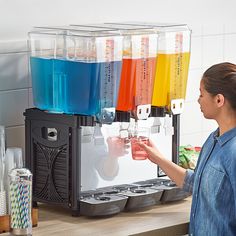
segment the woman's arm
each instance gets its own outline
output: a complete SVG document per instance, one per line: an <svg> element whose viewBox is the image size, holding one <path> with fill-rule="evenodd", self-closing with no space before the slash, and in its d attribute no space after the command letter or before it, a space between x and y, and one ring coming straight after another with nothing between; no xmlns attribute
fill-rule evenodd
<svg viewBox="0 0 236 236"><path fill-rule="evenodd" d="M186 173L186 169L183 168L179 166L171 161L167 160L160 152L150 140L149 142L149 146L144 144L145 143L139 143L140 147L142 147L148 154L148 156L149 160L156 164L160 166L160 167L165 173L165 174L169 176L169 178L173 180L178 186L182 188L183 186Z"/></svg>

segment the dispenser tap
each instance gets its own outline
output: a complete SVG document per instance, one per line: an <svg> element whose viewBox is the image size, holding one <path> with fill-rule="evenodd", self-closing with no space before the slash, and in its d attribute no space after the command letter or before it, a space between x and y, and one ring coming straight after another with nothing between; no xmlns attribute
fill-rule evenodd
<svg viewBox="0 0 236 236"><path fill-rule="evenodd" d="M138 132L138 121L139 120L135 119L134 133L134 136L137 136Z"/></svg>
<svg viewBox="0 0 236 236"><path fill-rule="evenodd" d="M137 136L138 130L138 121L140 120L136 119L132 119L130 120L129 129L129 137L133 137Z"/></svg>
<svg viewBox="0 0 236 236"><path fill-rule="evenodd" d="M120 128L119 132L120 138L128 138L128 133L129 135L128 131L129 127L129 123L127 122L121 122L120 124Z"/></svg>
<svg viewBox="0 0 236 236"><path fill-rule="evenodd" d="M164 119L164 126L163 126L165 130L165 135L173 135L174 133L174 127L172 125L172 120L170 116L166 116Z"/></svg>
<svg viewBox="0 0 236 236"><path fill-rule="evenodd" d="M104 145L104 138L101 131L102 124L96 124L96 126L94 128L94 133L93 138L94 136L94 144L97 145Z"/></svg>
<svg viewBox="0 0 236 236"><path fill-rule="evenodd" d="M159 133L160 133L160 126L162 125L160 117L153 117L153 123L151 127L151 132L152 134Z"/></svg>
<svg viewBox="0 0 236 236"><path fill-rule="evenodd" d="M82 129L81 142L84 143L90 143L92 140L92 138L94 134L94 127L86 126L85 125Z"/></svg>

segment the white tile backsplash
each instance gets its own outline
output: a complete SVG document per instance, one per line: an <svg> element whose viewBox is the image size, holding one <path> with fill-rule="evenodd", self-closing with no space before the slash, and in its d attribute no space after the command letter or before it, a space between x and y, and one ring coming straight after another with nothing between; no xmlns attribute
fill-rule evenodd
<svg viewBox="0 0 236 236"><path fill-rule="evenodd" d="M29 87L32 87L32 79L31 74L30 63L28 63L28 67L29 79ZM29 56L29 58L30 58L30 57Z"/></svg>
<svg viewBox="0 0 236 236"><path fill-rule="evenodd" d="M191 50L190 65L190 69L192 69L201 68L202 64L202 37L198 36L199 37L192 37L191 42Z"/></svg>
<svg viewBox="0 0 236 236"><path fill-rule="evenodd" d="M205 68L207 68L215 64L219 63L223 61L223 56L224 40L224 36L222 35L217 35L215 36L203 36L203 40L202 57L203 62L202 66Z"/></svg>
<svg viewBox="0 0 236 236"><path fill-rule="evenodd" d="M14 40L0 40L0 54L16 53L23 52L27 52L28 50L27 39L18 39Z"/></svg>
<svg viewBox="0 0 236 236"><path fill-rule="evenodd" d="M225 35L224 46L224 61L226 61L236 64L236 34L227 34L229 35Z"/></svg>
<svg viewBox="0 0 236 236"><path fill-rule="evenodd" d="M216 122L217 121L206 119L202 119L202 132L211 132L215 130L216 130L216 129L218 126Z"/></svg>
<svg viewBox="0 0 236 236"><path fill-rule="evenodd" d="M201 123L202 117L199 106L200 105L196 102L187 102L186 101L185 106L183 113L181 115L180 127L180 131L182 135L200 132L202 127L202 121Z"/></svg>
<svg viewBox="0 0 236 236"><path fill-rule="evenodd" d="M202 134L203 145L204 143L211 133L212 132L208 131L206 132L202 132L201 136Z"/></svg>
<svg viewBox="0 0 236 236"><path fill-rule="evenodd" d="M28 95L29 103L29 108L34 107L33 103L33 99L32 88L29 88L28 93L29 91Z"/></svg>
<svg viewBox="0 0 236 236"><path fill-rule="evenodd" d="M234 22L230 23L232 24L225 24L224 27L224 33L229 34L230 34L234 33L235 35L236 31L236 23Z"/></svg>
<svg viewBox="0 0 236 236"><path fill-rule="evenodd" d="M202 34L202 24L196 23L198 24L194 23L190 23L189 25L188 23L188 26L190 29L192 33L193 38L195 36L201 36Z"/></svg>
<svg viewBox="0 0 236 236"><path fill-rule="evenodd" d="M186 102L197 102L199 95L199 91L200 81L203 73L202 69L191 69L189 72L188 80L187 84L186 97Z"/></svg>
<svg viewBox="0 0 236 236"><path fill-rule="evenodd" d="M6 126L14 126L23 125L24 123L23 113L26 108L28 108L28 89L20 89L22 90L18 90L4 91L0 92L0 124Z"/></svg>
<svg viewBox="0 0 236 236"><path fill-rule="evenodd" d="M188 145L197 146L202 146L202 145L204 141L202 138L202 133L200 132L201 133L196 133L181 135L180 138L180 145L184 145L184 146Z"/></svg>
<svg viewBox="0 0 236 236"><path fill-rule="evenodd" d="M28 54L26 53L13 53L11 54L0 54L0 91L3 90L26 88L29 86L28 63Z"/></svg>
<svg viewBox="0 0 236 236"><path fill-rule="evenodd" d="M203 36L210 35L222 35L224 32L224 28L226 26L222 23L223 24L209 23L211 24L205 23L207 24L203 24L202 27L202 34Z"/></svg>
<svg viewBox="0 0 236 236"><path fill-rule="evenodd" d="M22 148L23 152L23 157L24 159L25 149L25 127L23 126L17 126L15 127L9 127L5 129L6 135L6 147L18 147Z"/></svg>

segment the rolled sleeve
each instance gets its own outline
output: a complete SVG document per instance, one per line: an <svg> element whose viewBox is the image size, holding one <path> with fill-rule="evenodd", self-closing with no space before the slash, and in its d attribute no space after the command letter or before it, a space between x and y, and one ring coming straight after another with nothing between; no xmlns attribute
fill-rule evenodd
<svg viewBox="0 0 236 236"><path fill-rule="evenodd" d="M187 192L192 193L193 188L194 178L195 175L193 170L187 169L186 172L184 181L182 189Z"/></svg>

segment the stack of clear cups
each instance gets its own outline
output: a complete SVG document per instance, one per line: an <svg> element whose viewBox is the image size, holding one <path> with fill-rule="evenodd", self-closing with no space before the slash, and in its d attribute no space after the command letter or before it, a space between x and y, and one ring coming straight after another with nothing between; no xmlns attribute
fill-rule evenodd
<svg viewBox="0 0 236 236"><path fill-rule="evenodd" d="M0 216L2 216L7 214L6 201L6 192L4 188L4 171L5 153L5 130L4 126L0 126Z"/></svg>
<svg viewBox="0 0 236 236"><path fill-rule="evenodd" d="M6 192L4 188L3 180L4 172L4 167L2 158L0 156L0 216L6 215L7 214L6 199Z"/></svg>

